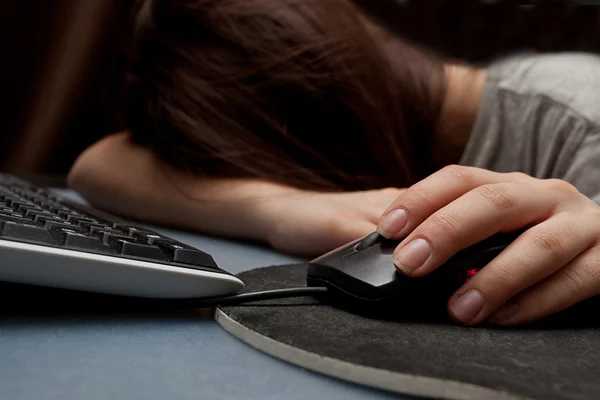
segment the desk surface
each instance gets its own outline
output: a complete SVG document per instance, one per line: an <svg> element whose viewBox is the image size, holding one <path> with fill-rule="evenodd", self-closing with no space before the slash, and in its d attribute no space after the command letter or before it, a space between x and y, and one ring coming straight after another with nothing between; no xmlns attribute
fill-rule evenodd
<svg viewBox="0 0 600 400"><path fill-rule="evenodd" d="M56 317L25 315L1 319L0 328L0 399L24 400L119 399L168 400L201 399L345 399L390 399L399 397L333 379L307 371L258 352L229 335L213 321L187 316L165 314L137 316L115 314L99 316L76 315ZM154 228L181 241L208 251L225 270L235 273L257 267L303 261L262 247Z"/></svg>

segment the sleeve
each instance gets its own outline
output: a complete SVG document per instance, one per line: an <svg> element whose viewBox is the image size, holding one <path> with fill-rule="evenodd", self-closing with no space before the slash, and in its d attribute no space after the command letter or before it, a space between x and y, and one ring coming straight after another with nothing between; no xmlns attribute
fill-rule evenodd
<svg viewBox="0 0 600 400"><path fill-rule="evenodd" d="M489 87L484 94L474 128L461 158L462 164L499 172L522 172L541 179L550 178L564 178L578 152L591 126L586 120L569 109L542 95L524 95L499 87Z"/></svg>
<svg viewBox="0 0 600 400"><path fill-rule="evenodd" d="M501 64L491 69L474 128L461 159L462 164L499 172L522 172L540 179L556 178L570 182L591 199L600 204L600 125L597 121L595 107L599 99L597 92L588 86L590 81L600 80L600 73L594 72L593 79L581 79L581 73L573 77L574 67L567 73L568 67L582 60L572 58L565 60L554 57L541 60L522 59ZM599 67L600 63L595 60L593 66Z"/></svg>

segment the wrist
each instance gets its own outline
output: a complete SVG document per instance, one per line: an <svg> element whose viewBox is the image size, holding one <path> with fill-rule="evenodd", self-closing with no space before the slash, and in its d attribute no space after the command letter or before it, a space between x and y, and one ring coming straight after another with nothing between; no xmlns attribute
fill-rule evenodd
<svg viewBox="0 0 600 400"><path fill-rule="evenodd" d="M298 195L300 191L294 188L259 180L237 179L221 179L207 178L201 179L195 178L195 184L191 185L184 183L178 186L187 189L182 201L183 209L197 210L188 214L190 218L189 222L196 230L200 229L208 233L231 237L255 240L271 244L273 237L278 230L286 204L290 197Z"/></svg>
<svg viewBox="0 0 600 400"><path fill-rule="evenodd" d="M239 199L240 214L248 227L249 238L261 241L273 246L277 239L288 222L286 215L290 214L289 206L291 201L301 195L304 191L296 188L268 182L255 182L245 189L245 193Z"/></svg>

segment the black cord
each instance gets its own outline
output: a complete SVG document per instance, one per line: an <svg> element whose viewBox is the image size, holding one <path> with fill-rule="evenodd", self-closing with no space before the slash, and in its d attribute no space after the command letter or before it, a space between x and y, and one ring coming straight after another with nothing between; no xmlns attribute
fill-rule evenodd
<svg viewBox="0 0 600 400"><path fill-rule="evenodd" d="M172 300L168 301L171 305L187 307L202 308L221 306L227 306L236 305L244 303L275 299L311 296L328 292L326 287L299 287L297 288L280 289L247 293L219 297L207 298Z"/></svg>

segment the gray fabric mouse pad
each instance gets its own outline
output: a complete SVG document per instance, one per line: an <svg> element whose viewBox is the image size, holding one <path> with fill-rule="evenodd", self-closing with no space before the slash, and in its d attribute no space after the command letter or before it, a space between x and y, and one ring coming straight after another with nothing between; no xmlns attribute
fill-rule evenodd
<svg viewBox="0 0 600 400"><path fill-rule="evenodd" d="M303 367L343 379L396 392L433 398L478 399L534 398L539 399L600 399L600 317L597 313L598 299L593 299L536 324L506 329L487 327L463 327L445 321L414 318L388 320L370 318L322 304L312 297L265 301L221 308L216 311L216 319L227 331L258 349ZM291 265L262 268L242 273L238 276L246 283L245 292L270 289L305 286L306 265ZM403 304L398 307L413 308L420 303L416 298L411 304Z"/></svg>

